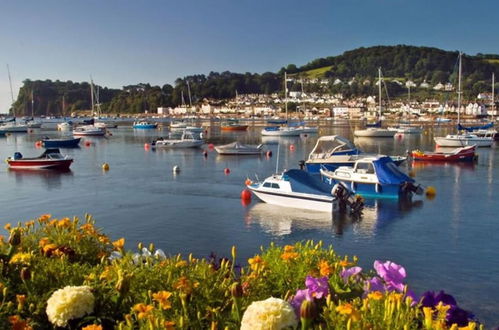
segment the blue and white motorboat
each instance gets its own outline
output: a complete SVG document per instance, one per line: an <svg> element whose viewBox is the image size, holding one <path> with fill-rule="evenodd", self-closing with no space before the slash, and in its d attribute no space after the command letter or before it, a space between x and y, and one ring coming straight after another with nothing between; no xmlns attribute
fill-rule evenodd
<svg viewBox="0 0 499 330"><path fill-rule="evenodd" d="M311 173L318 173L321 168L331 171L335 170L341 166L353 166L357 160L368 157L380 156L379 155L364 153L355 146L352 142L345 138L337 135L333 135L331 136L323 136L318 139L305 164L307 169ZM398 167L408 157L400 156L390 156L390 157Z"/></svg>
<svg viewBox="0 0 499 330"><path fill-rule="evenodd" d="M397 198L406 196L410 197L413 193L422 194L423 190L421 186L415 184L415 180L404 173L400 170L390 157L386 156L368 157L357 160L353 167L342 166L333 171L322 169L320 171L323 180L332 186L338 183L345 185L352 193L360 195L364 197L374 197Z"/></svg>
<svg viewBox="0 0 499 330"><path fill-rule="evenodd" d="M139 121L133 123L133 128L136 129L156 129L158 125L157 123L152 123L145 121Z"/></svg>
<svg viewBox="0 0 499 330"><path fill-rule="evenodd" d="M339 208L338 199L331 194L331 187L324 183L318 178L302 170L292 169L279 174L275 174L267 178L262 182L252 183L247 186L258 198L267 203L280 206L318 211L327 212L336 212Z"/></svg>
<svg viewBox="0 0 499 330"><path fill-rule="evenodd" d="M77 148L79 145L81 138L64 138L60 139L44 137L41 141L42 141L42 146L45 148Z"/></svg>

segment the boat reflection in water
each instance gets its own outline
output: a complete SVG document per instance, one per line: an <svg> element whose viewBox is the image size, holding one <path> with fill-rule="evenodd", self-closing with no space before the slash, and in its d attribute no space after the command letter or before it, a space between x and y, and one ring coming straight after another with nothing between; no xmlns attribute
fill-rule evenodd
<svg viewBox="0 0 499 330"><path fill-rule="evenodd" d="M50 189L57 188L61 187L63 178L68 177L72 177L73 173L70 169L66 170L48 169L36 171L23 169L19 169L9 168L8 173L10 177L14 177L16 184L19 185L26 184L31 187L43 184L46 188Z"/></svg>
<svg viewBox="0 0 499 330"><path fill-rule="evenodd" d="M347 214L343 214L336 218L333 224L333 230L336 235L342 235L346 229L351 226L353 227L353 231L357 236L368 237L374 236L379 231L381 231L392 223L402 218L415 209L423 206L423 200L417 199L413 200L409 198L401 198L397 200L391 199L366 199L361 217L353 217Z"/></svg>
<svg viewBox="0 0 499 330"><path fill-rule="evenodd" d="M412 168L417 170L422 169L428 170L429 169L451 169L453 168L458 169L462 169L472 171L474 171L476 163L474 162L442 162L422 161L412 161L411 164Z"/></svg>
<svg viewBox="0 0 499 330"><path fill-rule="evenodd" d="M313 230L330 231L332 226L332 221L333 215L326 212L316 212L293 208L282 207L265 203L256 203L248 209L245 215L245 221L248 226L258 224L264 232L268 233L274 236L282 236L291 234L295 230Z"/></svg>

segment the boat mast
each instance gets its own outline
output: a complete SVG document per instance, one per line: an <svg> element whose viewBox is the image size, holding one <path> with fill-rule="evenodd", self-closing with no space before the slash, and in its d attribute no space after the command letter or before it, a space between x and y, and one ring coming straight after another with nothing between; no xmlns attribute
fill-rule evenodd
<svg viewBox="0 0 499 330"><path fill-rule="evenodd" d="M288 121L288 115L287 98L287 74L288 73L284 72L284 96L285 106L286 122Z"/></svg>
<svg viewBox="0 0 499 330"><path fill-rule="evenodd" d="M32 88L31 93L31 108L32 120L34 117L34 93Z"/></svg>
<svg viewBox="0 0 499 330"><path fill-rule="evenodd" d="M458 98L458 125L460 122L460 115L462 91L461 90L461 83L462 65L462 52L460 52L459 55L459 61L458 80L458 92L457 90Z"/></svg>
<svg viewBox="0 0 499 330"><path fill-rule="evenodd" d="M94 95L93 80L91 76L91 106L92 116L94 116L95 115L94 110Z"/></svg>
<svg viewBox="0 0 499 330"><path fill-rule="evenodd" d="M381 97L382 99L382 84L381 71L381 67L378 68L379 79L378 84L379 82L379 120L381 120L382 106Z"/></svg>
<svg viewBox="0 0 499 330"><path fill-rule="evenodd" d="M11 76L10 71L9 65L7 64L8 77L9 81L11 97L11 105L13 109L13 112L15 118L15 108L13 107L14 101L14 96L12 86Z"/></svg>
<svg viewBox="0 0 499 330"><path fill-rule="evenodd" d="M495 82L495 74L493 71L492 76L492 97L491 95L492 103L492 111L491 115L493 115L493 113L495 110L495 86L494 88Z"/></svg>
<svg viewBox="0 0 499 330"><path fill-rule="evenodd" d="M189 81L187 81L188 94L189 100L189 107L190 105L189 113L193 112L192 111L192 103L191 94Z"/></svg>

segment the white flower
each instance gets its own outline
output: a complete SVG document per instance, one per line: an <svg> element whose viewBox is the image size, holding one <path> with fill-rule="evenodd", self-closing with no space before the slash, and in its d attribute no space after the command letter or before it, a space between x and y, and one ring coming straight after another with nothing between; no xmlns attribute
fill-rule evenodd
<svg viewBox="0 0 499 330"><path fill-rule="evenodd" d="M265 300L253 302L247 309L244 314L241 324L241 330L277 330L296 327L298 322L297 321L295 313L291 305L287 302L281 299L272 297Z"/></svg>
<svg viewBox="0 0 499 330"><path fill-rule="evenodd" d="M47 306L46 311L49 321L53 324L60 327L66 326L69 320L83 317L84 315L92 313L94 308L94 296L91 291L91 287L87 286L67 286L62 289L56 290L47 301Z"/></svg>
<svg viewBox="0 0 499 330"><path fill-rule="evenodd" d="M157 249L154 254L154 258L155 257L160 260L164 260L166 259L166 255L163 250L159 249Z"/></svg>
<svg viewBox="0 0 499 330"><path fill-rule="evenodd" d="M121 259L123 256L121 252L117 251L112 251L109 257L108 256L108 260L112 261L114 260Z"/></svg>

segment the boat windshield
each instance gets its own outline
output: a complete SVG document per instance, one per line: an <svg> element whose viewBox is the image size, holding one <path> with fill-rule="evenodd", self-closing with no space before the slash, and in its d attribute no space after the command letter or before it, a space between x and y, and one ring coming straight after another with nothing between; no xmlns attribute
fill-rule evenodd
<svg viewBox="0 0 499 330"><path fill-rule="evenodd" d="M338 136L333 136L329 137L321 137L317 142L314 148L310 154L308 159L315 159L326 158L332 155L353 154L358 153L358 151L352 143L346 139L342 138Z"/></svg>

